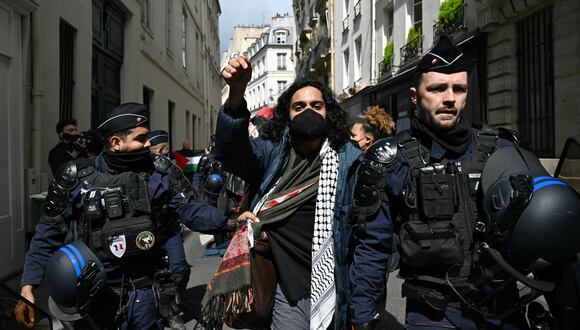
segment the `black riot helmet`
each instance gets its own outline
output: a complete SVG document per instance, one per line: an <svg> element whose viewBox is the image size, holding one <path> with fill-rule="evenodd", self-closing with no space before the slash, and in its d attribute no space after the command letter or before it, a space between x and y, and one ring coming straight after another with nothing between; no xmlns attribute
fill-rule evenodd
<svg viewBox="0 0 580 330"><path fill-rule="evenodd" d="M543 269L557 270L573 260L580 247L580 195L564 182L549 175L534 155L530 152L515 146L502 148L489 157L483 169L481 176L482 207L487 219L485 226L478 226L480 237L476 250L473 270L469 279L469 286L462 286L462 282L454 278L457 273L457 268L447 271L447 281L451 288L463 302L473 310L486 317L502 319L523 308L529 303L542 294L553 290L556 284L537 278Z"/></svg>
<svg viewBox="0 0 580 330"><path fill-rule="evenodd" d="M552 266L557 266L572 260L580 247L580 197L577 192L564 182L549 175L532 153L517 147L507 147L496 151L488 160L481 175L481 186L484 198L483 205L491 230L487 235L501 235L498 242L505 245L498 248L510 265L521 270L533 271ZM496 237L490 237L489 242L493 243Z"/></svg>
<svg viewBox="0 0 580 330"><path fill-rule="evenodd" d="M81 241L76 241L62 247L53 254L47 265L46 272L47 287L49 292L49 308L52 314L61 320L70 322L82 319L88 312L87 308L91 298L99 292L106 282L106 274L103 265L95 254Z"/></svg>

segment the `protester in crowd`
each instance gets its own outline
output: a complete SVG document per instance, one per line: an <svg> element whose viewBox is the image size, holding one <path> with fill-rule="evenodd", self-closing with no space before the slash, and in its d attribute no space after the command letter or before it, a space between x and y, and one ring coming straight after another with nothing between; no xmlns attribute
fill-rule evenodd
<svg viewBox="0 0 580 330"><path fill-rule="evenodd" d="M175 151L172 158L174 159L177 166L181 168L187 179L192 183L194 173L196 172L197 165L199 161L200 153L197 153L192 150L191 142L187 141L183 141L182 145L182 149Z"/></svg>
<svg viewBox="0 0 580 330"><path fill-rule="evenodd" d="M243 94L253 73L247 57L238 57L231 59L221 74L230 87L229 97L219 113L216 131L216 157L230 170L250 185L250 208L257 217L251 226L256 239L267 239L271 248L274 262L278 271L278 285L275 295L272 324L272 329L327 329L332 323L335 329L347 328L346 302L348 289L346 244L349 234L346 226L347 212L341 208L345 199L349 199L349 170L361 153L350 141L350 134L346 115L327 86L315 81L298 81L291 85L279 98L272 121L264 130L270 137L270 142L260 138L252 140L248 139L248 124L250 115Z"/></svg>
<svg viewBox="0 0 580 330"><path fill-rule="evenodd" d="M392 135L394 132L394 128L395 124L392 118L384 109L377 106L370 106L364 115L356 117L356 120L351 129L352 139L359 147L364 152L376 141L382 138Z"/></svg>
<svg viewBox="0 0 580 330"><path fill-rule="evenodd" d="M60 141L57 145L50 150L48 160L53 176L56 175L57 171L61 166L69 161L74 160L80 157L84 157L82 147L77 141L80 136L79 132L77 128L77 123L76 119L66 119L58 122L56 126L56 132Z"/></svg>

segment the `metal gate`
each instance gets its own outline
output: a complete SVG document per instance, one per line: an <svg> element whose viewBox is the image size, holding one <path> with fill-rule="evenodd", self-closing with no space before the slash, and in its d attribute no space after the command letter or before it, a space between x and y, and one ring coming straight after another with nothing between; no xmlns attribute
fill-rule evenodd
<svg viewBox="0 0 580 330"><path fill-rule="evenodd" d="M525 18L517 24L518 89L518 129L522 139L529 144L537 156L551 158L555 155L554 92L553 46L553 22L552 8L550 7Z"/></svg>

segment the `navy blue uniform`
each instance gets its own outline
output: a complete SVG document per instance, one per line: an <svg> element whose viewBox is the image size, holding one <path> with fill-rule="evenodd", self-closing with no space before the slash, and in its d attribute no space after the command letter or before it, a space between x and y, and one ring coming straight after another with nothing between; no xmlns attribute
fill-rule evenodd
<svg viewBox="0 0 580 330"><path fill-rule="evenodd" d="M385 291L385 277L387 273L390 260L394 251L394 232L396 225L395 221L402 211L402 196L405 186L410 178L410 166L401 149L399 148L392 163L388 165L385 190L389 201L383 201L378 211L368 219L366 231L355 231L355 245L352 263L349 270L351 282L351 288L350 307L353 324L362 324L372 321L377 315L376 307L383 297ZM446 325L442 325L441 320L433 321L423 307L417 304L407 303L407 322L409 326L422 324L428 327L440 327L451 326L446 319L443 320ZM447 158L447 151L434 140L431 146L429 160L424 160L430 163L444 163L444 161L466 161L476 148L475 134L465 153L454 159ZM447 317L456 319L458 325L469 327L474 326L473 322L467 319L462 319L460 311L451 307L446 311ZM511 145L510 141L499 139L499 147Z"/></svg>
<svg viewBox="0 0 580 330"><path fill-rule="evenodd" d="M44 277L45 266L53 253L64 244L67 234L62 232L57 223L49 224L40 222L37 226L35 235L32 239L25 263L21 285L39 285ZM168 206L169 210L176 213L181 222L192 230L207 233L211 233L227 229L225 213L198 200L189 201L185 194L175 193L171 197ZM159 323L158 314L150 312L156 310L152 290L148 288L141 288L129 294L128 309L129 313L118 324L122 329L124 324L134 328L150 328ZM151 200L158 198L171 191L170 179L168 175L159 171L153 171L150 175L148 182L148 192ZM82 207L81 188L78 184L69 194L68 204L63 214L67 224L79 220ZM124 275L123 264L104 263L110 285L118 284ZM114 174L100 154L95 160L95 170L100 172ZM176 245L170 243L168 252L175 251L170 247ZM173 258L177 260L182 258ZM155 263L150 266L154 267Z"/></svg>

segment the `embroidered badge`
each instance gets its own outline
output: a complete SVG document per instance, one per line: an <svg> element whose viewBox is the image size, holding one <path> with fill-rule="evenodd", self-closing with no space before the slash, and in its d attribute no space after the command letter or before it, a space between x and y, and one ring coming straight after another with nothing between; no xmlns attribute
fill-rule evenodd
<svg viewBox="0 0 580 330"><path fill-rule="evenodd" d="M148 250L153 247L153 246L155 242L155 237L153 233L149 231L143 231L138 234L136 238L136 244L139 249L144 250Z"/></svg>
<svg viewBox="0 0 580 330"><path fill-rule="evenodd" d="M118 258L121 258L124 254L126 250L126 240L125 235L120 235L118 236L113 236L109 237L109 247L112 254Z"/></svg>

